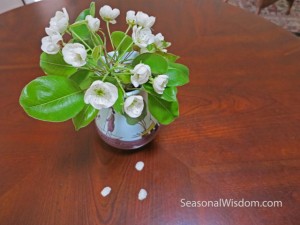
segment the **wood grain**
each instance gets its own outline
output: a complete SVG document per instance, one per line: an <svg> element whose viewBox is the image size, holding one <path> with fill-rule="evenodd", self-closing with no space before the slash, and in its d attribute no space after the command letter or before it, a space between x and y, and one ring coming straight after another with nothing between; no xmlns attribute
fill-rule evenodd
<svg viewBox="0 0 300 225"><path fill-rule="evenodd" d="M94 124L77 133L70 122L56 124L37 121L27 117L18 104L18 98L24 85L43 73L39 68L40 40L49 21L56 11L66 6L72 22L80 10L89 6L89 1L69 0L47 0L0 15L0 125L0 225L93 225L100 224L123 225L138 225L255 224L290 225L299 223L299 198L300 178L299 174L300 122L300 41L291 34L256 16L227 5L218 0L194 0L142 1L126 0L97 1L97 8L105 4L109 4L120 9L122 13L114 29L125 29L123 21L127 9L141 10L157 17L157 22L154 28L155 33L161 32L173 44L170 51L181 56L180 62L190 66L191 83L180 89L179 94L181 116L176 122L162 129L154 141L139 151L129 153L113 149L102 142L96 134ZM266 201L282 201L283 208L182 208L180 202L183 198L187 200L217 200L221 198ZM148 191L148 198L141 202L136 198L141 187ZM112 193L106 198L101 197L100 192L104 186L112 186ZM145 169L138 173L134 168L136 161L145 161Z"/></svg>

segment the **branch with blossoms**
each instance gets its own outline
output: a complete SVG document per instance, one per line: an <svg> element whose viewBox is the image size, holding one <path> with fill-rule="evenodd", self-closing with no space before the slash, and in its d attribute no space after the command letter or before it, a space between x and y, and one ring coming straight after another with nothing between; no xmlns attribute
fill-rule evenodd
<svg viewBox="0 0 300 225"><path fill-rule="evenodd" d="M151 30L157 19L143 12L128 11L126 15L126 22L128 26L125 32L111 30L111 25L115 24L120 13L119 9L113 9L107 5L100 8L99 12L102 22L96 17L95 3L93 1L89 8L82 11L73 24L70 24L67 10L57 11L54 17L50 19L49 27L45 29L47 36L42 39L40 65L46 75L37 78L26 85L20 96L20 104L28 115L39 120L54 122L60 122L72 119L74 125L77 130L88 125L97 115L99 110L112 107L114 111L138 122L144 117L143 111L146 107L160 124L170 124L179 114L179 109L177 97L177 87L184 85L189 82L189 71L187 67L176 62L179 57L166 51L172 43L166 41L161 33L154 35ZM133 95L127 94L133 89L148 92L148 102L139 94ZM103 22L106 29L106 34L100 27Z"/></svg>

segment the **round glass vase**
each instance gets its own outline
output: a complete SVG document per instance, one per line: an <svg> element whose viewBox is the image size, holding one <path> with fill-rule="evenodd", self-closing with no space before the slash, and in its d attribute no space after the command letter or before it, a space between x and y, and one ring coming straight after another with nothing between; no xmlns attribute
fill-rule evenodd
<svg viewBox="0 0 300 225"><path fill-rule="evenodd" d="M148 109L147 104L147 93L143 91L137 90L133 90L135 91L126 92L126 96L128 97L132 95L139 95L143 96L144 102L144 117L139 120L131 119L127 116L118 113L113 110L113 108L101 109L98 114L95 120L96 128L101 139L109 145L118 149L131 150L137 149L144 146L155 138L160 126L159 124L151 114Z"/></svg>

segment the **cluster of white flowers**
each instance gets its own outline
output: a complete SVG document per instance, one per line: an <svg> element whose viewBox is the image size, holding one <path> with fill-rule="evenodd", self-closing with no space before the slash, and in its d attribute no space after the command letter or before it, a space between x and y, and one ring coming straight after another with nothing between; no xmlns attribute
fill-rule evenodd
<svg viewBox="0 0 300 225"><path fill-rule="evenodd" d="M57 11L55 15L55 16L50 19L50 25L49 27L45 29L47 35L49 35L43 38L42 39L42 44L41 49L45 52L49 54L56 54L60 51L60 46L59 42L62 41L62 36L63 34L66 30L69 24L69 16L65 8L63 8L63 11Z"/></svg>
<svg viewBox="0 0 300 225"><path fill-rule="evenodd" d="M118 92L116 86L110 83L105 83L101 81L95 81L86 92L85 95L84 100L86 104L90 104L97 109L108 108L114 105L118 97ZM126 114L133 118L137 118L142 114L144 107L144 101L142 96L138 95L134 95L127 97L124 103L124 110ZM134 87L138 87L138 86L147 82L151 77L151 70L149 66L145 64L141 63L137 64L131 72L131 82ZM152 84L155 92L162 95L164 91L168 82L168 76L163 74L164 75L159 75L152 79Z"/></svg>
<svg viewBox="0 0 300 225"><path fill-rule="evenodd" d="M152 33L151 27L154 25L156 18L145 13L140 11L135 14L135 13L136 12L131 10L127 12L126 20L129 25L133 26L132 38L134 43L140 48L141 53L152 51L147 48L147 47L152 44L156 47L155 48L163 52L167 52L166 48L170 46L170 43L164 41L164 36L160 33L159 33L155 35Z"/></svg>
<svg viewBox="0 0 300 225"><path fill-rule="evenodd" d="M47 36L42 39L42 44L41 49L48 54L56 54L61 50L65 62L77 68L84 66L87 62L87 51L84 45L80 43L63 43L63 36L67 30L69 25L69 15L64 7L61 11L57 11L54 17L51 18L49 27L45 29ZM148 46L152 45L159 51L165 52L170 43L164 41L164 36L160 33L153 35L151 28L155 22L156 18L140 11L136 13L135 11L129 10L126 15L126 21L130 28L132 28L132 39L134 44L140 48L140 53L149 52ZM100 109L112 107L118 99L118 89L114 84L97 80L92 83L85 93L84 100L86 104L90 104L96 109ZM153 78L150 66L142 63L138 64L130 71L131 75L130 79L133 86L137 88L146 83L150 80L153 86L154 91L159 94L163 94L164 91L168 82L168 76L163 74L162 75L158 75ZM138 95L134 95L132 96L126 97L123 107L126 114L133 118L137 118L142 114L144 107L144 100L142 96ZM116 19L120 14L120 9L112 9L110 6L106 5L100 8L99 13L100 17L107 23L116 24ZM87 25L92 32L97 32L100 27L100 20L88 14L85 18Z"/></svg>
<svg viewBox="0 0 300 225"><path fill-rule="evenodd" d="M148 65L141 63L135 66L133 70L131 70L132 75L131 78L131 83L132 83L134 87L138 87L138 86L147 82L151 77L151 69ZM164 75L159 75L157 76L152 80L154 91L159 94L163 94L164 91L168 82L168 76L163 74Z"/></svg>

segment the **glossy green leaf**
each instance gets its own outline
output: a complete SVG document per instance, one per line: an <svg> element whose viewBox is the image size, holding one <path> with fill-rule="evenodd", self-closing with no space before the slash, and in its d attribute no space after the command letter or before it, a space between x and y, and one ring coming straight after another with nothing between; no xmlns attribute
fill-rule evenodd
<svg viewBox="0 0 300 225"><path fill-rule="evenodd" d="M90 71L86 70L78 70L76 73L71 76L70 75L70 79L77 83L78 86L83 90L85 90L90 87L90 85L97 79L93 77L94 73Z"/></svg>
<svg viewBox="0 0 300 225"><path fill-rule="evenodd" d="M95 2L91 2L90 5L90 15L94 17L95 17L95 9L96 11L95 6Z"/></svg>
<svg viewBox="0 0 300 225"><path fill-rule="evenodd" d="M96 33L91 32L91 39L94 44L94 46L102 45L103 47L103 42L100 36Z"/></svg>
<svg viewBox="0 0 300 225"><path fill-rule="evenodd" d="M131 75L129 74L119 74L118 77L120 81L124 84L131 84Z"/></svg>
<svg viewBox="0 0 300 225"><path fill-rule="evenodd" d="M133 66L138 65L136 64L143 63L149 65L153 74L164 74L167 72L168 68L168 63L166 59L162 56L154 53L145 53L136 57L133 61Z"/></svg>
<svg viewBox="0 0 300 225"><path fill-rule="evenodd" d="M177 101L177 88L175 87L166 87L162 95L161 94L161 98L165 100L170 102Z"/></svg>
<svg viewBox="0 0 300 225"><path fill-rule="evenodd" d="M90 39L91 33L90 35L90 30L87 24L87 21L79 21L69 26L70 31L72 32L74 40L75 39L81 39L86 40Z"/></svg>
<svg viewBox="0 0 300 225"><path fill-rule="evenodd" d="M152 53L156 51L156 48L154 43L151 44L146 47L148 51L148 52Z"/></svg>
<svg viewBox="0 0 300 225"><path fill-rule="evenodd" d="M177 101L171 102L166 101L154 95L149 94L148 97L148 104L149 110L153 116L157 119L158 122L165 125L169 124L175 120L175 118L179 116L179 108L178 103Z"/></svg>
<svg viewBox="0 0 300 225"><path fill-rule="evenodd" d="M120 55L126 51L128 52L132 51L132 46L130 49L130 44L131 46L133 41L131 37L127 35L123 32L119 31L115 31L114 33L113 31L111 35L113 44L117 50L118 50Z"/></svg>
<svg viewBox="0 0 300 225"><path fill-rule="evenodd" d="M74 39L83 44L87 48L93 49L94 47L99 45L103 45L103 43L99 35L95 33L90 30L87 24L87 21L83 20L75 23L69 26L69 30L71 31L73 38Z"/></svg>
<svg viewBox="0 0 300 225"><path fill-rule="evenodd" d="M94 108L90 105L85 105L81 111L73 118L72 119L75 129L78 130L86 126L92 122L96 117L99 111L100 110L98 110Z"/></svg>
<svg viewBox="0 0 300 225"><path fill-rule="evenodd" d="M167 59L167 61L172 62L176 62L180 57L171 53L159 52L157 53Z"/></svg>
<svg viewBox="0 0 300 225"><path fill-rule="evenodd" d="M169 62L169 68L174 68L180 70L185 73L188 74L189 74L189 70L187 66L184 65L179 63L175 63Z"/></svg>
<svg viewBox="0 0 300 225"><path fill-rule="evenodd" d="M117 87L118 87L119 90L119 85L117 81L114 77L108 76L105 78L106 79L102 81L105 82L109 82L113 84Z"/></svg>
<svg viewBox="0 0 300 225"><path fill-rule="evenodd" d="M32 81L26 85L21 94L20 99L20 104L24 109L27 114L32 117L40 120L54 122L60 122L65 121L73 117L79 113L85 105L83 99L83 92L75 82L67 78L59 76L42 76Z"/></svg>
<svg viewBox="0 0 300 225"><path fill-rule="evenodd" d="M177 92L177 88L175 87L166 87L163 93L164 94L159 94L155 92L152 85L148 83L147 83L143 85L143 87L147 93L148 93L162 99L170 102L177 101L177 96L176 98Z"/></svg>
<svg viewBox="0 0 300 225"><path fill-rule="evenodd" d="M88 15L90 15L90 9L86 9L82 11L78 16L75 21L75 22L85 20L85 17Z"/></svg>
<svg viewBox="0 0 300 225"><path fill-rule="evenodd" d="M124 95L123 91L119 88L118 89L118 98L113 106L114 109L117 113L122 114L123 114L124 97Z"/></svg>
<svg viewBox="0 0 300 225"><path fill-rule="evenodd" d="M91 15L91 16L95 17L95 2L91 2L90 7L89 9L86 9L82 11L76 19L76 23L78 21L85 20L85 18L87 15Z"/></svg>
<svg viewBox="0 0 300 225"><path fill-rule="evenodd" d="M92 52L92 56L93 60L98 61L98 60L101 55L102 47L103 46L99 45L95 47L94 48Z"/></svg>
<svg viewBox="0 0 300 225"><path fill-rule="evenodd" d="M188 83L189 81L189 69L185 66L181 64L177 63L169 63L169 67L166 73L164 74L168 75L168 86L181 86Z"/></svg>
<svg viewBox="0 0 300 225"><path fill-rule="evenodd" d="M47 75L52 75L63 76L67 77L73 74L77 71L77 68L75 68L65 62L61 53L60 52L54 55L48 54L43 52L40 57L40 66Z"/></svg>

